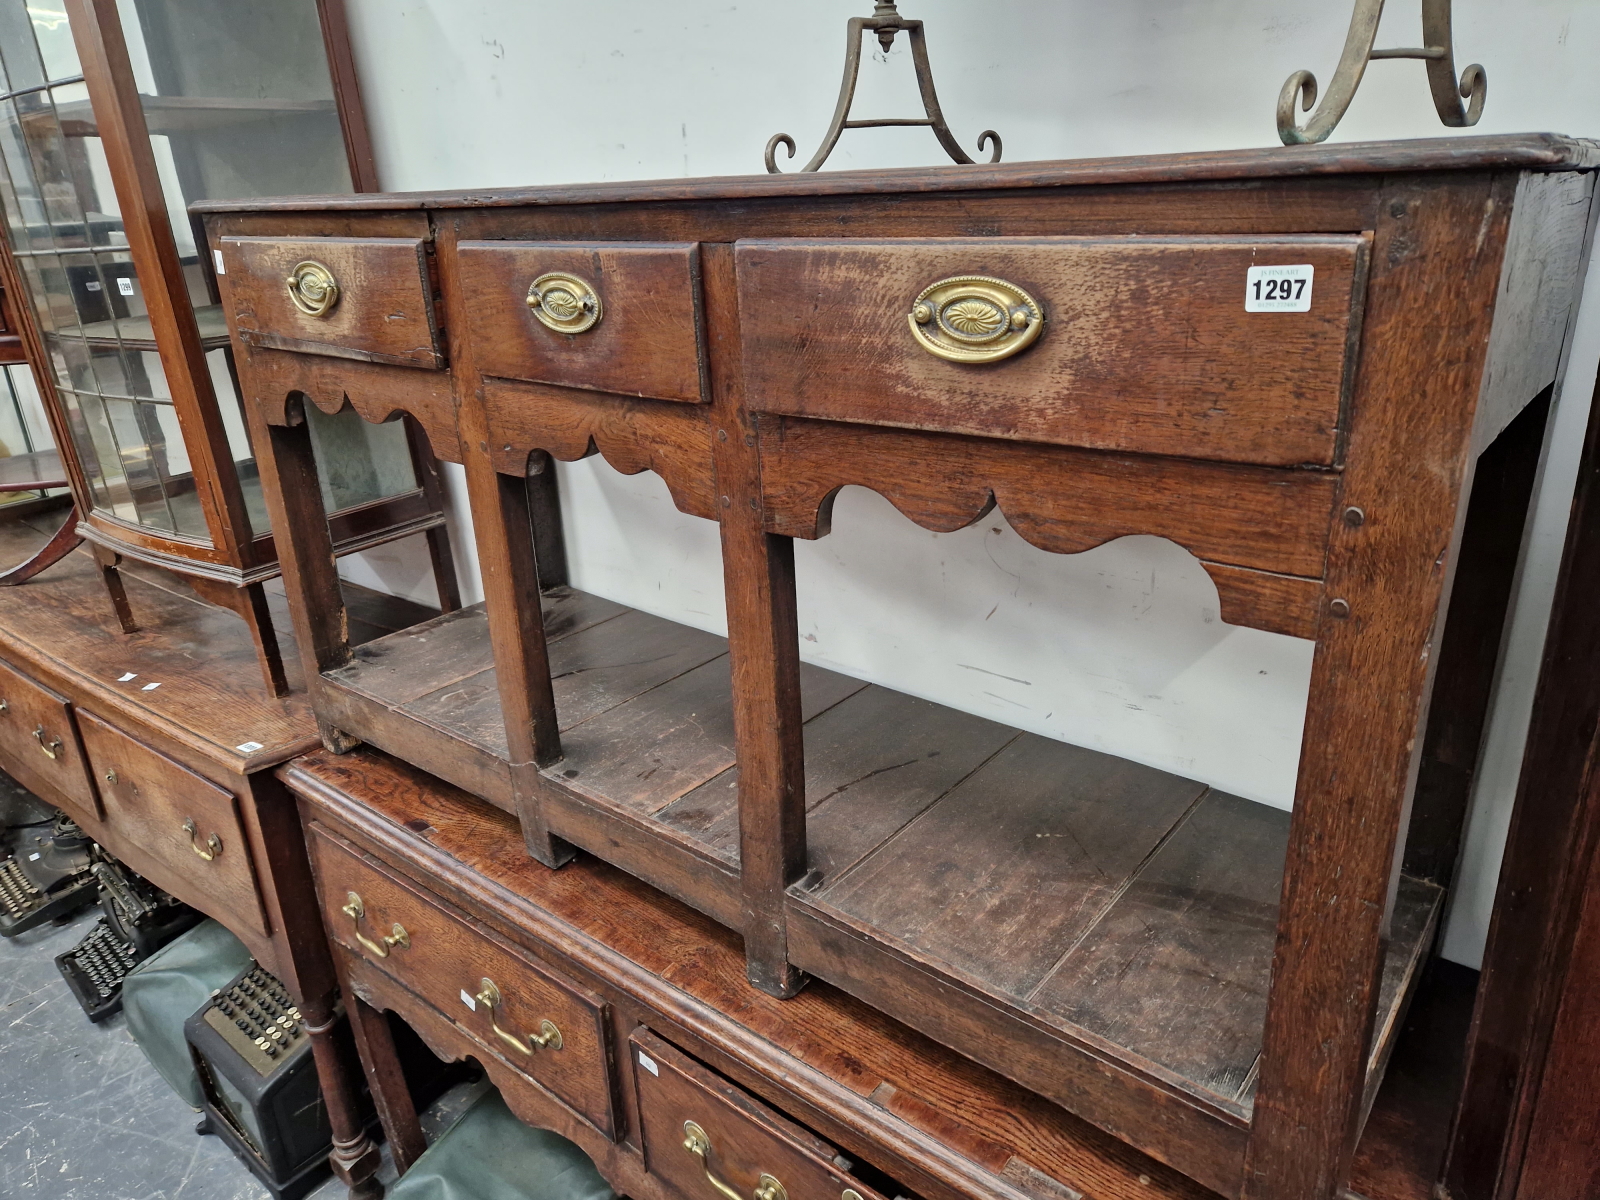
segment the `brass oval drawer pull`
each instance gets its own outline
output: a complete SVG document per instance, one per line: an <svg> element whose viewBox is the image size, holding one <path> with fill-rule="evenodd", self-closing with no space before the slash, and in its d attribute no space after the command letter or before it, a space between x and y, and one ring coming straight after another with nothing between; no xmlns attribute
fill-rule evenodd
<svg viewBox="0 0 1600 1200"><path fill-rule="evenodd" d="M936 282L917 296L907 317L911 331L922 348L947 361L974 364L995 362L1017 354L1038 339L1044 328L1044 314L1038 303L1022 289L1006 281L986 276L958 276Z"/></svg>
<svg viewBox="0 0 1600 1200"><path fill-rule="evenodd" d="M328 317L338 303L341 295L340 288L330 268L314 260L303 260L293 267L286 281L288 293L296 308L306 315L318 318Z"/></svg>
<svg viewBox="0 0 1600 1200"><path fill-rule="evenodd" d="M717 1192L727 1200L747 1200L740 1192L713 1174L709 1160L711 1144L705 1131L693 1120L685 1120L683 1127L686 1136L683 1145L686 1150L700 1159L707 1180ZM754 1200L788 1200L785 1187L777 1178L768 1173L762 1173L753 1192Z"/></svg>
<svg viewBox="0 0 1600 1200"><path fill-rule="evenodd" d="M194 853L206 861L212 861L222 853L223 849L221 840L217 834L212 832L203 845L197 842L198 826L193 818L186 818L181 828L190 838L190 847Z"/></svg>
<svg viewBox="0 0 1600 1200"><path fill-rule="evenodd" d="M351 917L356 926L355 935L359 943L374 955L380 958L389 958L390 947L398 946L409 950L410 944L409 935L403 926L397 922L393 924L391 934L382 938L381 942L372 940L360 931L360 922L365 915L364 902L357 892L351 891L347 893L347 903L340 910Z"/></svg>
<svg viewBox="0 0 1600 1200"><path fill-rule="evenodd" d="M52 759L57 759L62 745L62 740L57 736L46 741L43 725L39 725L34 731L33 735L43 753Z"/></svg>
<svg viewBox="0 0 1600 1200"><path fill-rule="evenodd" d="M480 979L480 989L474 998L477 1003L488 1009L493 1032L503 1041L524 1055L531 1056L535 1049L561 1050L563 1046L563 1039L559 1028L548 1019L541 1020L539 1034L525 1039L519 1038L500 1027L495 1014L502 1003L502 995L493 981L487 977Z"/></svg>
<svg viewBox="0 0 1600 1200"><path fill-rule="evenodd" d="M529 288L525 301L535 317L548 328L558 333L573 334L583 333L598 324L604 314L600 298L593 288L576 277L563 273L548 273L537 278Z"/></svg>

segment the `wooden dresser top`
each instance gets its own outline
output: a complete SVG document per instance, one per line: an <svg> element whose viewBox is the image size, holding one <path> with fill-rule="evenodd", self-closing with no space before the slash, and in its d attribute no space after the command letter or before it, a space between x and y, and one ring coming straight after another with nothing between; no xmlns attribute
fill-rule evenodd
<svg viewBox="0 0 1600 1200"><path fill-rule="evenodd" d="M538 187L218 200L193 205L192 211L201 213L414 210L634 202L735 200L1192 182L1218 182L1291 177L1496 169L1547 171L1582 171L1600 168L1600 142L1549 134L1517 134L1260 148L1161 155L962 166L712 177L707 178L549 185Z"/></svg>

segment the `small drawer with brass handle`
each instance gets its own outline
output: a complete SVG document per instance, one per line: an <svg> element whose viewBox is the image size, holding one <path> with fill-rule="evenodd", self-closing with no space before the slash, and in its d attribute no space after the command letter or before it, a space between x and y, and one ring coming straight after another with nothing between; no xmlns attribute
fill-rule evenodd
<svg viewBox="0 0 1600 1200"><path fill-rule="evenodd" d="M240 236L219 238L216 248L221 266L217 279L224 310L235 338L246 345L410 367L438 369L446 363L433 303L433 290L424 238L313 237L291 238Z"/></svg>
<svg viewBox="0 0 1600 1200"><path fill-rule="evenodd" d="M479 370L489 376L663 400L699 403L706 399L699 274L699 247L695 244L466 241L457 250L469 326L474 332ZM491 442L519 444L515 430L491 431Z"/></svg>
<svg viewBox="0 0 1600 1200"><path fill-rule="evenodd" d="M1274 466L1330 465L1335 463L1364 285L1370 238L1354 235L1069 237L743 240L735 249L745 397L762 413L1124 452ZM1299 304L1258 312L1248 292L1252 267L1291 265L1308 281Z"/></svg>
<svg viewBox="0 0 1600 1200"><path fill-rule="evenodd" d="M510 944L313 822L308 827L307 843L329 933L351 971L371 969L385 976L447 1018L504 1090L507 1078L537 1084L611 1138L615 1135L614 1076L611 1067L608 1008L602 1000Z"/></svg>
<svg viewBox="0 0 1600 1200"><path fill-rule="evenodd" d="M191 770L93 714L79 712L79 729L104 805L108 837L118 857L161 888L235 928L248 928L264 936L269 932L248 838L235 794Z"/></svg>
<svg viewBox="0 0 1600 1200"><path fill-rule="evenodd" d="M881 1194L843 1169L848 1164L837 1148L778 1113L646 1029L637 1029L630 1037L642 1137L648 1169L689 1200L789 1200L789 1196L834 1200L881 1200Z"/></svg>
<svg viewBox="0 0 1600 1200"><path fill-rule="evenodd" d="M0 661L0 756L19 783L51 804L57 805L81 822L91 824L99 819L101 811L98 795L81 750L69 699Z"/></svg>

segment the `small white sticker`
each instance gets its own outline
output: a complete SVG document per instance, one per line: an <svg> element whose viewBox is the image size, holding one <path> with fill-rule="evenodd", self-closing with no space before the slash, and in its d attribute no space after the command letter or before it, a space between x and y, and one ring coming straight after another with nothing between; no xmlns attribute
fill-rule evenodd
<svg viewBox="0 0 1600 1200"><path fill-rule="evenodd" d="M29 861L38 861L41 857L41 853L36 852L29 855Z"/></svg>
<svg viewBox="0 0 1600 1200"><path fill-rule="evenodd" d="M118 682L127 682L137 678L137 673L129 672L119 677Z"/></svg>
<svg viewBox="0 0 1600 1200"><path fill-rule="evenodd" d="M659 1069L656 1063L647 1055L642 1050L638 1054L638 1059L640 1066L647 1070L653 1075L659 1076Z"/></svg>
<svg viewBox="0 0 1600 1200"><path fill-rule="evenodd" d="M130 297L134 295L134 283L133 279L125 276L117 279L119 294Z"/></svg>
<svg viewBox="0 0 1600 1200"><path fill-rule="evenodd" d="M472 1011L476 1012L476 998L464 989L459 992L460 998L465 1006Z"/></svg>
<svg viewBox="0 0 1600 1200"><path fill-rule="evenodd" d="M85 283L86 290L90 292L98 292L102 290L102 284L96 280L90 280Z"/></svg>
<svg viewBox="0 0 1600 1200"><path fill-rule="evenodd" d="M153 691L161 686L160 682L153 682L143 686L140 690L148 692L149 691Z"/></svg>
<svg viewBox="0 0 1600 1200"><path fill-rule="evenodd" d="M1245 302L1245 312L1307 312L1311 308L1314 267L1309 264L1275 266L1256 266L1248 268Z"/></svg>
<svg viewBox="0 0 1600 1200"><path fill-rule="evenodd" d="M222 253L220 249L213 249L214 258L215 272L218 276L226 274L224 261Z"/></svg>
<svg viewBox="0 0 1600 1200"><path fill-rule="evenodd" d="M264 748L264 744L253 741L249 741L236 746L237 751L243 753L253 753Z"/></svg>

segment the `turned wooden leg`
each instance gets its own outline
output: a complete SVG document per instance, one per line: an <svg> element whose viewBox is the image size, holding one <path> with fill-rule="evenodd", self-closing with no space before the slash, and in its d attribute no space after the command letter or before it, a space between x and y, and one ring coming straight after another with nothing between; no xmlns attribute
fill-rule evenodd
<svg viewBox="0 0 1600 1200"><path fill-rule="evenodd" d="M313 1001L303 1002L301 1006L332 1131L333 1142L330 1163L335 1175L345 1183L353 1200L379 1200L384 1190L375 1176L381 1160L380 1149L367 1137L360 1115L357 1090L337 1033L338 1019L330 998L320 997Z"/></svg>
<svg viewBox="0 0 1600 1200"><path fill-rule="evenodd" d="M412 1096L397 1053L391 1028L385 1014L371 1007L346 987L344 994L347 1013L363 1069L398 1174L403 1175L427 1148Z"/></svg>

